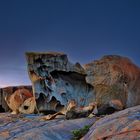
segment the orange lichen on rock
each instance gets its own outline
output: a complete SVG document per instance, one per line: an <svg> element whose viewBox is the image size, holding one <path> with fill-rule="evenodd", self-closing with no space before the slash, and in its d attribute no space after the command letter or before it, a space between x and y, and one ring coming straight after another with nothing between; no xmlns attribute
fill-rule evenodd
<svg viewBox="0 0 140 140"><path fill-rule="evenodd" d="M93 125L90 129L90 131L80 140L139 140L140 138L140 105L138 106L126 109L122 111L117 112L111 115L108 115L102 118L95 123Z"/></svg>
<svg viewBox="0 0 140 140"><path fill-rule="evenodd" d="M24 102L26 100L29 98L33 97L32 93L30 93L30 91L26 89L22 88L24 89L19 89L14 92L13 94L9 95L6 96L5 99L9 107L13 112L11 113L15 114L19 113L19 108Z"/></svg>
<svg viewBox="0 0 140 140"><path fill-rule="evenodd" d="M94 61L88 64L84 65L85 70L87 73L86 81L93 86L94 86L94 88L96 96L96 100L99 104L99 106L103 106L107 104L112 100L117 100L121 102L118 104L122 104L123 108L131 107L140 104L140 87L139 89L140 81L140 68L137 66L131 61L128 58L116 55L109 55L101 58L100 60Z"/></svg>
<svg viewBox="0 0 140 140"><path fill-rule="evenodd" d="M23 103L19 108L19 112L25 114L29 114L34 113L34 111L36 108L36 104L35 97L31 97L27 99L23 102Z"/></svg>

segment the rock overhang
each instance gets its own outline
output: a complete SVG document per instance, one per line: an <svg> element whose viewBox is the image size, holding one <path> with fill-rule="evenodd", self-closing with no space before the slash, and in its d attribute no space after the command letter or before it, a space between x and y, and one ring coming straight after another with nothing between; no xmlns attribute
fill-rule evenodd
<svg viewBox="0 0 140 140"><path fill-rule="evenodd" d="M95 96L94 94L92 85L88 84L85 79L86 75L86 73L84 69L79 63L73 64L69 61L67 55L63 53L53 52L38 53L32 52L27 52L26 55L27 60L28 64L28 68L29 76L32 82L33 88L33 92L37 99L38 105L39 110L53 110L58 111L64 108L67 104L69 100L75 99L79 106L84 106L95 100Z"/></svg>
<svg viewBox="0 0 140 140"><path fill-rule="evenodd" d="M70 62L66 54L57 52L40 52L42 53L34 52L27 52L26 56L28 64L28 69L30 78L33 84L33 91L36 96L39 100L43 99L44 100L42 104L46 104L45 107L47 109L58 110L50 107L49 102L54 106L62 109L66 105L69 100L74 99L77 101L79 106L83 106L95 101L99 102L99 107L108 106L112 105L113 107L120 108L126 108L130 106L134 106L140 104L139 100L140 98L138 87L138 84L140 80L140 69L134 64L126 57L115 55L109 55L105 56L100 59L87 64L82 67L79 63L73 64ZM45 108L41 105L39 105L39 108ZM41 99L38 98L41 93ZM112 104L115 100L115 104L113 106ZM44 88L46 83L46 89ZM118 107L116 103L119 103ZM46 73L42 71L46 71ZM137 100L136 98L137 95Z"/></svg>

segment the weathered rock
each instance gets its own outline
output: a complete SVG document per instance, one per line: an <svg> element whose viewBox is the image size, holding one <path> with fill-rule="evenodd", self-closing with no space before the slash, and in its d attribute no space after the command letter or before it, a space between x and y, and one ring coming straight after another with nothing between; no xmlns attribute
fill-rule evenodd
<svg viewBox="0 0 140 140"><path fill-rule="evenodd" d="M94 112L95 114L95 111L97 115L97 103L91 103L87 106L83 107L78 108L80 107L77 107L77 105L75 101L76 100L72 100L69 102L68 103L65 115L66 119L70 119L83 118L87 117Z"/></svg>
<svg viewBox="0 0 140 140"><path fill-rule="evenodd" d="M64 108L70 100L75 100L80 108L82 106L87 106L90 102L97 101L99 114L103 114L108 111L113 113L111 109L120 110L128 107L133 106L140 104L140 69L132 63L129 59L119 56L107 56L98 61L95 61L84 66L84 68L79 64L73 64L69 62L67 56L62 53L27 53L26 56L27 58L29 75L33 85L33 93L36 98L37 104L39 110L55 111L59 111L64 110ZM46 140L67 140L71 139L72 135L71 131L75 129L79 129L86 125L93 125L90 130L88 134L82 140L113 139L119 140L124 139L140 139L140 106L136 107L130 108L119 112L109 116L107 116L93 124L97 120L94 118L91 119L87 118L71 120L57 119L49 121L41 121L37 115L29 116L24 117L23 115L0 114L0 140L2 139L16 140L20 139L21 140L39 139ZM0 98L0 106L6 111L10 110L9 109L4 99L8 95L12 95L19 87L1 89ZM36 104L32 97L24 101L23 105L27 105ZM50 115L50 117L40 118L46 120L54 118L56 114L54 115ZM30 86L29 88L30 92L32 90ZM32 111L35 109L31 107ZM23 87L27 89L29 87ZM23 109L22 105L20 109Z"/></svg>
<svg viewBox="0 0 140 140"><path fill-rule="evenodd" d="M140 68L131 62L128 58L114 55L109 55L111 56L105 56L99 60L91 62L91 63L84 65L85 70L87 73L86 81L94 87L94 89L96 96L96 100L101 108L99 108L99 112L104 112L106 111L106 107L108 107L111 105L118 110L120 109L118 108L125 108L134 106L140 104ZM111 104L114 103L110 101L115 100L115 105ZM117 104L117 99L118 101L118 107Z"/></svg>
<svg viewBox="0 0 140 140"><path fill-rule="evenodd" d="M36 113L35 112L36 106L36 102L34 97L32 97L34 96L30 97L25 100L24 101L19 107L18 110L19 113L28 114Z"/></svg>
<svg viewBox="0 0 140 140"><path fill-rule="evenodd" d="M75 64L70 63L66 55L62 53L46 52L48 53L27 53L26 56L27 58L29 75L32 82L33 88L33 93L37 99L37 103L39 110L55 110L56 112L62 110L67 104L69 100L75 99L79 106L83 106L87 105L91 102L95 101L95 97L98 105L99 114L106 114L114 112L116 110L121 110L125 108L134 106L140 104L140 87L139 89L140 81L140 68L134 64L127 58L115 55L105 56L101 59L97 61L92 62L88 64L84 65L84 69L79 63Z"/></svg>
<svg viewBox="0 0 140 140"><path fill-rule="evenodd" d="M10 95L6 95L5 100L9 107L12 111L13 114L15 114L19 113L19 107L29 98L33 97L33 94L28 90L24 88L16 90L13 94ZM28 109L27 105L25 106L25 104L23 108L25 110ZM33 109L33 111L32 114L34 111ZM25 109L24 108L25 107Z"/></svg>
<svg viewBox="0 0 140 140"><path fill-rule="evenodd" d="M5 112L10 111L10 109L7 104L5 100L5 97L8 96L12 95L16 90L21 89L26 89L30 91L32 94L32 87L30 86L12 86L14 87L9 87L1 88L0 91L0 112Z"/></svg>
<svg viewBox="0 0 140 140"><path fill-rule="evenodd" d="M77 102L78 106L83 106L87 105L95 100L94 92L93 91L93 87L89 84L87 84L85 80L85 75L86 77L85 71L82 66L78 63L75 64L75 65L70 62L65 54L61 53L48 52L46 53L34 53L30 52L32 53L26 53L27 58L29 75L32 82L33 90L33 92L36 98L38 108L40 111L45 110L53 110L57 112L58 111L62 110L67 104L69 100L73 100L73 99Z"/></svg>
<svg viewBox="0 0 140 140"><path fill-rule="evenodd" d="M87 118L71 120L57 119L49 121L40 121L39 118L41 117L34 115L35 116L29 115L28 115L24 117L20 115L3 114L3 112L0 116L0 140L71 140L72 136L73 138L72 131L73 130L82 128L86 125L92 125L96 120L96 118Z"/></svg>
<svg viewBox="0 0 140 140"><path fill-rule="evenodd" d="M115 113L111 115L109 115L99 120L95 123L93 125L90 129L90 131L80 140L139 140L140 138L140 105L138 106L126 109L122 111Z"/></svg>

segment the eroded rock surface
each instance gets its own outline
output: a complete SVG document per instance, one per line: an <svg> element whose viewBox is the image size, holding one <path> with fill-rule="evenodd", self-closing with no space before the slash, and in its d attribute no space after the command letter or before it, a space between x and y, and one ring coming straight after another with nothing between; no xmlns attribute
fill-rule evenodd
<svg viewBox="0 0 140 140"><path fill-rule="evenodd" d="M21 88L17 89L14 93L11 94L13 95L6 95L5 100L9 107L12 111L13 114L15 114L19 113L19 109L26 100L30 98L30 100L32 96L33 98L33 94L28 90L24 88L20 89ZM22 108L25 110L26 110L30 107L26 105L27 106L25 106ZM33 111L30 113L34 113L34 109ZM25 107L26 108L24 109L24 108Z"/></svg>
<svg viewBox="0 0 140 140"><path fill-rule="evenodd" d="M67 55L60 53L49 52L45 53L34 53L26 53L27 58L29 75L33 85L33 92L36 98L37 103L39 110L53 110L57 112L61 110L66 106L69 101L74 99L78 104L78 106L83 106L87 105L91 102L97 101L98 105L99 114L107 114L112 113L117 110L117 111L140 104L140 68L131 62L128 58L114 55L105 56L99 60L91 62L92 63L87 64L82 67L79 63L73 64L68 60Z"/></svg>
<svg viewBox="0 0 140 140"><path fill-rule="evenodd" d="M6 95L7 96L10 96L16 91L20 89L26 89L30 91L32 94L32 87L30 86L11 86L13 87L9 87L1 88L0 91L0 112L5 112L10 111L10 109L7 104L5 100Z"/></svg>
<svg viewBox="0 0 140 140"><path fill-rule="evenodd" d="M74 64L70 63L66 55L62 53L27 53L26 56L27 58L29 75L33 85L33 93L36 98L37 106L40 111L46 110L51 112L52 111L56 112L64 110L65 106L67 105L68 101L75 100L79 108L89 105L89 103L96 101L98 105L98 110L99 114L105 114L112 113L117 110L118 112L108 116L108 115L103 118L99 120L95 123L97 119L96 117L90 118L92 119L87 118L77 119L74 120L56 119L49 121L41 121L38 115L29 116L21 115L13 115L6 113L0 114L0 139L18 140L18 139L22 140L39 139L46 140L44 139L53 140L68 140L72 138L71 130L79 129L87 125L93 125L88 133L82 140L105 140L103 139L110 140L117 140L140 139L140 106L135 105L140 105L140 69L135 65L127 58L119 56L106 56L99 60L85 65L83 67L78 63ZM0 90L0 110L8 111L9 109L4 99L6 95L10 95L12 94L21 87L8 87ZM31 105L35 101L30 98L26 99L23 105ZM31 92L32 91L31 86L27 87L22 87L27 89ZM120 110L127 108L132 106L136 106L136 107L131 108L121 111ZM43 116L42 120L48 120L48 118ZM34 107L32 111L33 113Z"/></svg>
<svg viewBox="0 0 140 140"><path fill-rule="evenodd" d="M68 101L73 100L73 99L77 102L78 106L83 106L87 105L95 100L95 96L94 94L93 87L89 84L87 84L85 78L86 74L84 69L83 68L79 63L73 64L68 60L67 55L66 55L62 53L46 52L48 53L26 53L27 58L29 75L32 82L33 88L33 92L36 98L38 108L40 111L45 110L53 110L57 112L58 111L62 110L67 105Z"/></svg>
<svg viewBox="0 0 140 140"><path fill-rule="evenodd" d="M111 109L115 108L117 110L121 110L124 108L133 107L131 106L139 105L140 103L140 68L131 62L128 58L119 56L111 55L107 56L105 56L99 60L91 62L91 63L84 65L85 70L87 74L86 81L92 85L93 85L96 96L96 101L98 102L99 110L100 113L105 113L105 111L114 111ZM108 110L106 109L109 108Z"/></svg>
<svg viewBox="0 0 140 140"><path fill-rule="evenodd" d="M19 115L3 114L3 112L0 116L0 140L71 140L72 136L73 138L72 131L73 130L74 130L82 128L86 125L90 125L94 123L96 120L96 118L87 118L71 120L57 119L49 121L41 121L37 118L39 118L39 116L25 116Z"/></svg>
<svg viewBox="0 0 140 140"><path fill-rule="evenodd" d="M122 111L120 111L111 115L108 115L103 118L99 120L94 124L93 125L90 129L90 131L80 140L139 140L140 138L140 105L138 106L126 109Z"/></svg>

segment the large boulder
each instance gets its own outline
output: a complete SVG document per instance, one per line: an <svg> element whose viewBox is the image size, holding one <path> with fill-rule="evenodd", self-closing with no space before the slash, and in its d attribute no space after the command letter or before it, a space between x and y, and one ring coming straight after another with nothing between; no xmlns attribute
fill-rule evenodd
<svg viewBox="0 0 140 140"><path fill-rule="evenodd" d="M15 114L25 112L23 113L27 112L27 114L30 113L34 113L36 103L35 105L35 98L34 98L32 93L28 90L24 88L21 89L19 89L15 91L12 95L7 95L5 98L5 100L11 110L12 110L12 114ZM31 101L29 99L33 100L32 101L32 104L29 104ZM32 111L28 111L31 110L28 108L32 108ZM24 102L29 102L27 106L27 103Z"/></svg>
<svg viewBox="0 0 140 140"><path fill-rule="evenodd" d="M97 121L93 125L90 129L90 131L80 140L139 140L140 138L140 105L138 106L126 109L122 111L120 111L111 115L108 115L101 119Z"/></svg>
<svg viewBox="0 0 140 140"><path fill-rule="evenodd" d="M98 108L99 114L108 114L113 112L116 110L121 110L130 107L135 106L140 104L140 87L139 89L140 81L140 68L131 62L128 58L120 56L115 55L111 55L105 56L99 60L94 61L83 66L82 67L79 63L73 64L69 61L67 55L62 53L48 52L44 53L38 53L28 52L26 54L28 66L28 70L31 81L32 81L33 93L36 98L37 104L39 110L48 110L59 111L64 109L67 104L69 100L75 100L80 107L85 106L92 102L96 101L98 104Z"/></svg>
<svg viewBox="0 0 140 140"><path fill-rule="evenodd" d="M33 93L32 92L32 88L29 84L29 86L24 85L26 86L11 86L3 88L0 88L0 112L6 112L11 110L5 100L6 97L10 97L11 96L17 91L24 89L29 90L29 92ZM19 93L20 95L20 92Z"/></svg>
<svg viewBox="0 0 140 140"><path fill-rule="evenodd" d="M94 91L96 95L96 101L98 102L99 110L100 113L105 113L110 106L108 110L112 111L111 107L116 109L117 110L121 110L124 108L135 106L140 104L140 68L127 58L125 57L114 55L108 55L110 56L105 56L99 60L91 62L91 63L84 65L85 70L87 74L86 79L86 81L94 87Z"/></svg>
<svg viewBox="0 0 140 140"><path fill-rule="evenodd" d="M32 82L33 92L33 93L36 98L37 106L40 111L48 110L53 111L59 111L64 110L65 107L70 100L74 100L77 102L78 106L84 106L89 104L89 103L94 101L95 99L93 88L90 84L86 83L85 76L86 78L86 73L84 69L79 63L73 64L69 61L67 55L60 53L53 52L39 53L28 52L26 55L27 59L29 76Z"/></svg>

